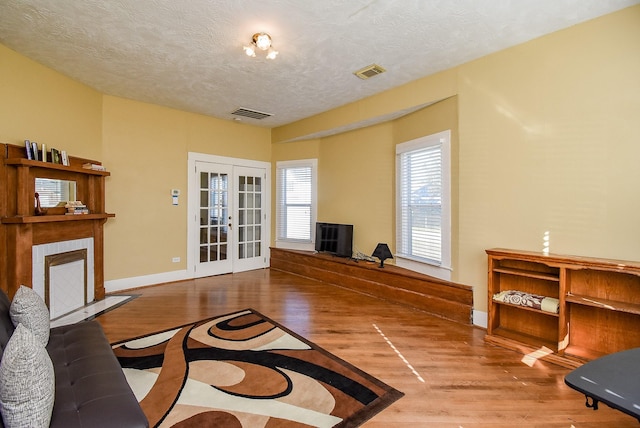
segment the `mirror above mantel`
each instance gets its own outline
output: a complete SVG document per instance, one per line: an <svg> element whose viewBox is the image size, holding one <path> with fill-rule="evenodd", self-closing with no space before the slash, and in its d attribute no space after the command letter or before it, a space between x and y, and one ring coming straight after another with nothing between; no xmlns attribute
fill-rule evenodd
<svg viewBox="0 0 640 428"><path fill-rule="evenodd" d="M76 182L74 181L56 179L42 178L35 178L35 192L39 194L40 203L43 208L57 207L64 206L67 201L76 201Z"/></svg>

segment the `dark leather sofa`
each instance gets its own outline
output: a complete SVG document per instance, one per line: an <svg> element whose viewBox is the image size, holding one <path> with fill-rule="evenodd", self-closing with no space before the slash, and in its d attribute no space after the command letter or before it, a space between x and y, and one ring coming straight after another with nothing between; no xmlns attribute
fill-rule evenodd
<svg viewBox="0 0 640 428"><path fill-rule="evenodd" d="M99 323L94 320L51 329L47 350L52 361L55 375L55 398L50 427L70 428L81 427L101 428L106 427L125 427L129 428L148 427L148 422L137 400L128 384L121 368ZM0 290L0 358L14 330L9 311L10 302L6 294ZM5 427L0 417L0 427Z"/></svg>

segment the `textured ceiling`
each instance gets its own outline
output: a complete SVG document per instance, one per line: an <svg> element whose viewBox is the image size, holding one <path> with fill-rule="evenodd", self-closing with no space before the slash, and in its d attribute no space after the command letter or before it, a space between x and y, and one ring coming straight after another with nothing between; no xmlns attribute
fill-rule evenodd
<svg viewBox="0 0 640 428"><path fill-rule="evenodd" d="M63 0L0 0L0 43L103 93L231 120L231 112L241 107L273 114L264 120L242 118L242 122L270 127L286 124L334 108L528 40L634 4L637 0L264 0ZM245 56L241 47L248 42L254 32L270 32L279 57L272 61L259 54L255 59ZM367 80L357 79L352 72L374 63L381 65L387 72Z"/></svg>

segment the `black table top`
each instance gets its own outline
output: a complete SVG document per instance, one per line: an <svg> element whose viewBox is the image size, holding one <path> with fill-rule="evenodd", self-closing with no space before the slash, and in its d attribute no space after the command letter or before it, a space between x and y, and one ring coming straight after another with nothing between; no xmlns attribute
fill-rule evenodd
<svg viewBox="0 0 640 428"><path fill-rule="evenodd" d="M608 355L589 362L567 374L564 381L567 385L593 399L597 409L597 402L602 402L616 409L635 417L640 421L640 347Z"/></svg>

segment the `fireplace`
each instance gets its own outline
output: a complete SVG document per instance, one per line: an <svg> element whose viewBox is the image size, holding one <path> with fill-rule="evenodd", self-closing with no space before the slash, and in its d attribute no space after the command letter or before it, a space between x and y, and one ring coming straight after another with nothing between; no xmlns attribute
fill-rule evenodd
<svg viewBox="0 0 640 428"><path fill-rule="evenodd" d="M11 299L21 285L31 287L53 306L52 316L56 317L85 301L89 302L104 299L104 225L107 220L116 216L105 211L105 180L111 174L101 168L87 169L83 167L86 163L100 165L100 161L70 156L68 165L33 160L27 158L24 145L0 144L0 182L4 183L0 190L0 239L6 246L0 249L0 287ZM49 207L45 213L36 211L34 201L36 189L35 182L39 179L57 180L75 183L76 199L86 204L90 213L79 215L66 215L63 207ZM45 289L45 257L74 251L86 249L86 260L67 259L68 255L48 259L49 288ZM59 294L60 284L74 283L73 298ZM66 279L71 274L75 279Z"/></svg>
<svg viewBox="0 0 640 428"><path fill-rule="evenodd" d="M49 308L52 320L81 307L94 300L94 263L93 238L81 239L36 245L32 246L32 269L33 275L32 282L33 288L45 301Z"/></svg>

